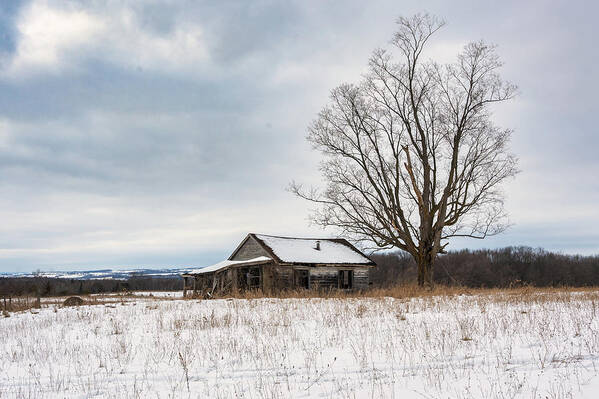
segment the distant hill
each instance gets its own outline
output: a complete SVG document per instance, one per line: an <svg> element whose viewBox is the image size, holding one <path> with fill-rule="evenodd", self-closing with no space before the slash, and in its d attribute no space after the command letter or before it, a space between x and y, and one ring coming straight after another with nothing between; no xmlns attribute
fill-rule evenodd
<svg viewBox="0 0 599 399"><path fill-rule="evenodd" d="M124 270L104 269L80 271L60 271L38 272L28 272L0 273L0 278L16 278L20 277L27 278L35 277L67 279L88 280L126 280L133 277L152 278L171 278L176 277L182 273L192 270L194 268L173 268L169 269L130 269Z"/></svg>

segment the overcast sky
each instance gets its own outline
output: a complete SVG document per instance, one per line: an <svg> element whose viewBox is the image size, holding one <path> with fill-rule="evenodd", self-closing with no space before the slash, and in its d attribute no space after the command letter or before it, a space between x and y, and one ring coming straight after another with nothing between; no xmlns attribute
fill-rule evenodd
<svg viewBox="0 0 599 399"><path fill-rule="evenodd" d="M425 10L446 19L447 25L434 39L432 56L449 62L466 42L481 39L497 44L504 63L503 77L519 85L520 97L495 111L496 124L514 129L512 149L520 159L521 175L506 185L507 207L513 227L504 234L482 241L452 241L450 249L525 245L570 253L599 254L599 137L597 128L599 77L596 15L599 9L590 2L506 1L499 2L461 1L225 1L1 1L0 6L0 271L63 270L109 267L203 266L226 258L247 232L296 235L335 235L308 225L309 206L284 190L291 179L318 184L318 156L305 141L306 127L327 102L329 91L342 82L358 82L373 49L388 46L396 17Z"/></svg>

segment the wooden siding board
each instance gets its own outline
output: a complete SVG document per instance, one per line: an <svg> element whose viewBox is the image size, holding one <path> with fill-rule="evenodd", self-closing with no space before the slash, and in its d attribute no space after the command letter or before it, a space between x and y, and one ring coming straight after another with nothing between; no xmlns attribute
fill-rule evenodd
<svg viewBox="0 0 599 399"><path fill-rule="evenodd" d="M369 269L365 268L361 269L355 269L354 272L354 287L355 289L364 290L368 288L369 286Z"/></svg>
<svg viewBox="0 0 599 399"><path fill-rule="evenodd" d="M265 256L270 257L266 250L250 235L243 244L233 255L230 260L248 260L256 258L260 256Z"/></svg>
<svg viewBox="0 0 599 399"><path fill-rule="evenodd" d="M310 274L311 288L316 289L332 289L337 288L338 283L337 279L338 271L336 268L324 267L315 267L310 269Z"/></svg>
<svg viewBox="0 0 599 399"><path fill-rule="evenodd" d="M294 287L293 276L293 268L285 266L280 266L276 265L272 267L273 277L273 283L272 287L276 290L281 290L290 289Z"/></svg>
<svg viewBox="0 0 599 399"><path fill-rule="evenodd" d="M370 281L370 274L368 269L361 269L359 270L355 270L354 273L354 288L358 290L363 290L368 289L368 288Z"/></svg>
<svg viewBox="0 0 599 399"><path fill-rule="evenodd" d="M273 274L273 265L271 264L266 264L261 266L262 267L261 271L262 275L262 288L265 293L271 293L274 287L273 284L274 279Z"/></svg>

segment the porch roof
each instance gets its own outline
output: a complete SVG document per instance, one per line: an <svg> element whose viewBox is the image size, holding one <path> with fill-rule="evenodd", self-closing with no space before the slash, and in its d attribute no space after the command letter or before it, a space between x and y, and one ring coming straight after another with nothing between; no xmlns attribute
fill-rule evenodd
<svg viewBox="0 0 599 399"><path fill-rule="evenodd" d="M229 267L234 266L247 266L267 263L272 261L272 259L268 257L264 256L260 256L252 259L235 261L231 260L225 260L210 266L204 267L205 268L194 269L182 274L182 276L189 276L194 275L211 273L223 270Z"/></svg>

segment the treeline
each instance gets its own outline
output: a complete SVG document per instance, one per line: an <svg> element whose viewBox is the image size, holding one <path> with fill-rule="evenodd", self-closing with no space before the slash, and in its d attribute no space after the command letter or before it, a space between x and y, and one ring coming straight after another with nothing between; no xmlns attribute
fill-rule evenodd
<svg viewBox="0 0 599 399"><path fill-rule="evenodd" d="M24 296L39 297L77 295L95 294L102 293L116 293L134 291L160 290L165 291L178 290L182 289L182 281L178 276L157 278L138 276L134 276L126 280L115 280L111 279L93 280L94 279L86 280L40 277L20 277L16 278L10 277L0 278L0 297Z"/></svg>
<svg viewBox="0 0 599 399"><path fill-rule="evenodd" d="M447 254L439 256L435 264L434 279L437 284L466 286L475 288L482 287L497 287L501 288L526 285L542 287L555 286L599 286L599 256L564 255L527 247L509 247L495 250L470 250L452 251ZM39 277L0 278L0 298L22 296L37 297L79 295L136 291L173 291L182 289L182 281L178 276L154 278L135 275L126 280L105 279L101 280L86 280ZM402 252L375 254L370 257L379 265L372 270L370 276L374 287L387 287L404 283L416 282L416 265L409 254Z"/></svg>
<svg viewBox="0 0 599 399"><path fill-rule="evenodd" d="M488 250L468 250L452 251L438 257L434 269L434 279L437 284L456 285L471 287L505 287L527 285L542 287L557 286L599 286L599 256L565 255L528 247L507 247L507 248ZM379 266L370 273L374 286L385 287L402 282L414 282L416 278L416 264L408 254L401 252L386 254L376 254L371 257Z"/></svg>

